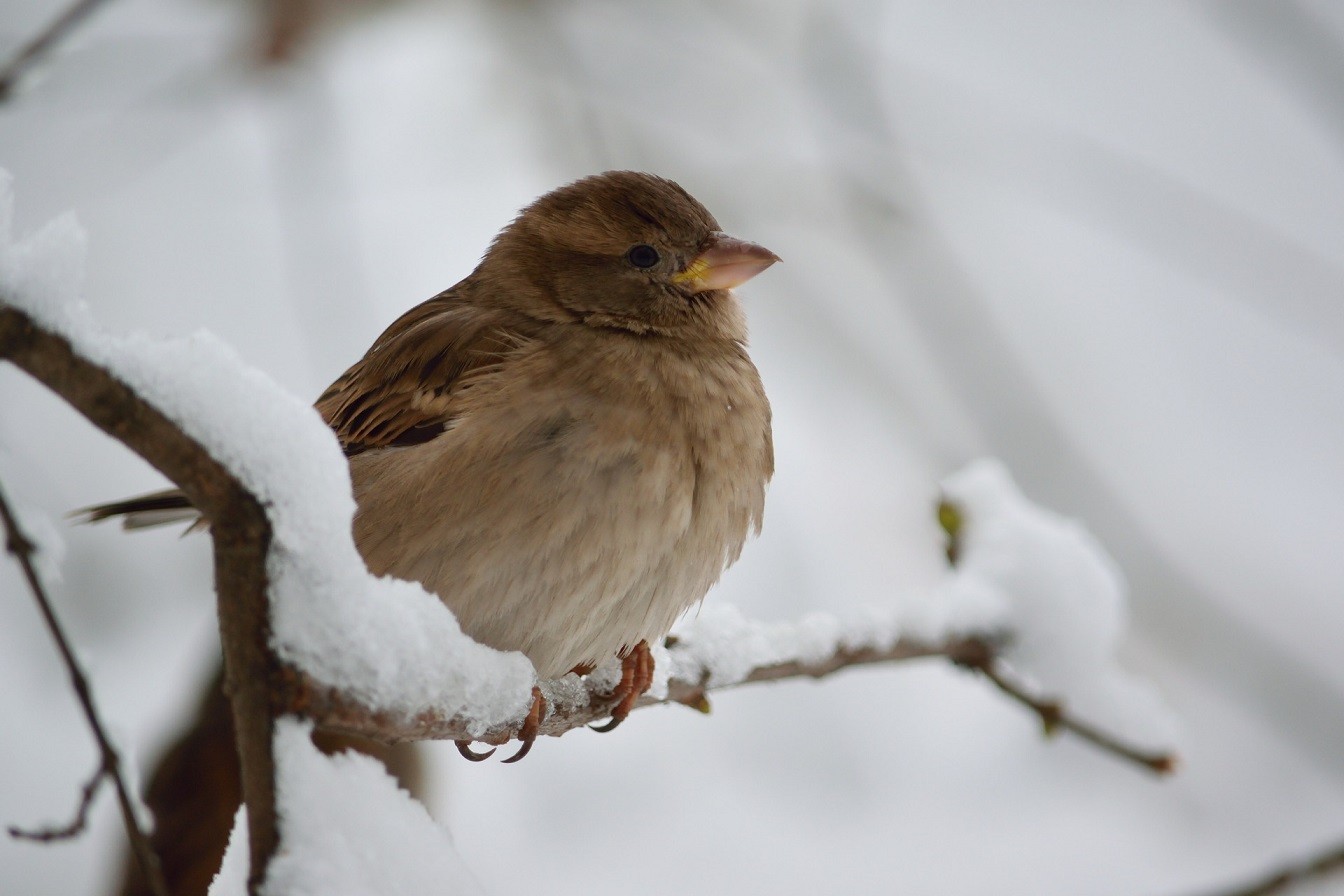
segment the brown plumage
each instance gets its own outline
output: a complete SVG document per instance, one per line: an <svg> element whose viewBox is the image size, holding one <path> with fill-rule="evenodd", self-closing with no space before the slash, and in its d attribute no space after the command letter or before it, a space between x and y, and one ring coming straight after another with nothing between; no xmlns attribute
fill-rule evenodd
<svg viewBox="0 0 1344 896"><path fill-rule="evenodd" d="M421 582L453 609L466 633L488 645L529 655L541 677L555 677L662 636L681 612L698 601L739 553L749 531L759 528L772 461L769 405L747 351L744 315L731 290L778 259L760 247L725 236L707 210L672 181L635 172L610 172L573 183L538 199L496 238L476 270L460 283L402 315L316 403L348 454L357 506L355 540L371 571ZM135 524L135 501L93 509L92 518L123 514ZM172 500L160 494L143 507L161 521Z"/></svg>
<svg viewBox="0 0 1344 896"><path fill-rule="evenodd" d="M772 264L773 253L719 234L715 219L678 185L650 174L612 172L576 182L539 199L499 235L476 270L459 284L403 314L316 403L348 454L357 505L355 541L372 571L420 581L444 600L470 635L497 648L522 650L546 678L623 653L625 698L612 718L617 722L647 685L651 664L639 645L662 636L680 612L700 600L760 522L772 461L769 408L756 371L746 354L744 316L730 289ZM217 867L238 795L227 707L214 691L196 722L157 770L148 797L166 835L154 844L184 892L199 892ZM89 509L88 520L121 517L130 529L197 517L180 492L166 492ZM177 836L172 820L195 820L200 837ZM130 876L124 893L140 892Z"/></svg>

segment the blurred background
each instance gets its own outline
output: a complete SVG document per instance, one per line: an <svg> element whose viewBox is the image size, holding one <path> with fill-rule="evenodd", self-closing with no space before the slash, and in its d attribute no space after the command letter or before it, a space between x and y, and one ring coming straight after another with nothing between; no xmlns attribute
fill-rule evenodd
<svg viewBox="0 0 1344 896"><path fill-rule="evenodd" d="M676 707L642 711L611 737L581 732L543 743L519 766L463 764L450 745L432 745L433 809L489 892L680 893L1212 894L1344 838L1344 9L1328 0L1126 3L769 0L661 3L310 0L261 6L210 0L108 0L0 110L0 165L13 175L18 235L72 209L89 232L85 296L107 326L171 335L207 328L296 394L315 397L398 313L467 275L496 231L537 194L609 167L651 170L680 181L733 233L768 245L786 261L744 288L757 359L775 408L778 462L764 533L711 596L766 620L900 601L941 574L941 546L930 510L939 478L985 453L1003 458L1032 499L1084 520L1117 557L1133 589L1126 665L1155 683L1181 719L1182 772L1160 781L1067 738L1044 742L1035 719L945 663L854 671L820 684L790 683L720 695L708 719ZM217 648L207 540L68 525L66 511L161 486L156 473L11 368L0 366L0 478L60 565L53 592L121 744L147 770L211 673ZM0 568L0 822L30 826L66 820L97 757L51 645L15 568ZM106 794L84 838L48 847L0 839L0 892L105 893L115 875L124 834ZM0 49L8 52L56 15L54 0L4 0ZM1344 894L1343 876L1292 891Z"/></svg>

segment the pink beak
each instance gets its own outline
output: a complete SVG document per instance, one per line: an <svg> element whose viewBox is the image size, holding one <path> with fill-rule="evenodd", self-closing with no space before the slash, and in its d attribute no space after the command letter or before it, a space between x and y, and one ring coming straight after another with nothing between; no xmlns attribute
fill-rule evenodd
<svg viewBox="0 0 1344 896"><path fill-rule="evenodd" d="M723 233L714 233L698 256L689 263L685 270L673 276L673 282L689 285L696 292L724 289L731 289L749 280L780 260L776 254L757 244L735 238Z"/></svg>

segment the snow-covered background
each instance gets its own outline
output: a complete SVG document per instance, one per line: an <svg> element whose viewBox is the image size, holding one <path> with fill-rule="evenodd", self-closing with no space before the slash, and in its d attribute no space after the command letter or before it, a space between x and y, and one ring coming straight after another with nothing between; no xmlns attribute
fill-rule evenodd
<svg viewBox="0 0 1344 896"><path fill-rule="evenodd" d="M116 0L99 13L20 99L0 109L0 164L15 176L19 233L73 209L91 235L84 293L104 324L172 336L206 328L298 396L315 396L396 314L467 274L493 233L532 197L576 176L616 166L650 169L682 181L732 232L768 245L786 260L745 289L755 354L774 403L779 461L763 533L713 596L764 620L876 605L930 585L944 563L930 508L940 479L977 455L1001 456L1030 498L1083 519L1115 555L1131 584L1134 625L1123 647L1127 665L1157 684L1182 721L1183 773L1160 782L1072 740L1041 741L1036 720L971 678L937 663L722 694L708 719L676 707L640 712L616 733L547 739L520 765L464 764L450 746L434 746L435 811L486 891L706 893L1183 894L1207 890L1344 836L1344 571L1344 89L1344 13L1333 3L705 3L680 6L509 2L398 3L343 14L287 69L250 65L251 7L194 0ZM147 764L212 666L213 610L206 540L65 526L66 510L160 486L158 476L14 370L0 367L0 479L30 517L48 520L66 546L56 596L119 737ZM59 665L14 569L0 569L0 822L28 824L64 819L96 758ZM104 799L90 836L62 847L0 842L0 893L100 893L121 847L119 821ZM52 13L47 0L7 0L0 23L5 48L38 29Z"/></svg>

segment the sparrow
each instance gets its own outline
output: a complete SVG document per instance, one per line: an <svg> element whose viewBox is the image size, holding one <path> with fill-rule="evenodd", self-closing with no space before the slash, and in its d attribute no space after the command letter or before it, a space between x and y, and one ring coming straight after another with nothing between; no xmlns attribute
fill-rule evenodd
<svg viewBox="0 0 1344 896"><path fill-rule="evenodd" d="M732 290L779 260L760 245L728 236L707 209L674 181L640 172L612 171L575 181L535 200L495 237L476 269L459 283L401 315L315 403L347 455L357 509L353 521L354 540L370 572L419 582L451 608L464 632L482 644L527 655L540 679L587 673L613 655L622 658L622 674L608 730L621 722L653 680L650 649L739 556L750 533L759 532L773 461L770 405L748 351L744 311ZM168 492L88 509L91 521L120 515L131 528L179 519L191 510L181 493ZM513 762L527 755L546 707L539 688L534 698ZM465 742L458 742L463 756L484 759Z"/></svg>

